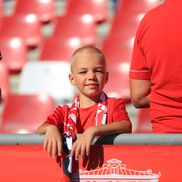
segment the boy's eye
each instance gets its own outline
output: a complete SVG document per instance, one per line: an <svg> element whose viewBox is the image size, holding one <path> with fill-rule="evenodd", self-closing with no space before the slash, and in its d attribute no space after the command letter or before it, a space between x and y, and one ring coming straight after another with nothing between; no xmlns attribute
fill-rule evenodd
<svg viewBox="0 0 182 182"><path fill-rule="evenodd" d="M79 74L85 74L86 72L87 71L83 71L79 72Z"/></svg>
<svg viewBox="0 0 182 182"><path fill-rule="evenodd" d="M103 73L103 70L96 70L96 72Z"/></svg>

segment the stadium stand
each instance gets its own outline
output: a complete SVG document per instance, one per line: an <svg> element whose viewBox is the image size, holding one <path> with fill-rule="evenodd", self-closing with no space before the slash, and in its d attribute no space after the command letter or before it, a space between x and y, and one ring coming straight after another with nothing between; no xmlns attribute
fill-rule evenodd
<svg viewBox="0 0 182 182"><path fill-rule="evenodd" d="M6 38L10 39L11 38L18 37L22 39L27 47L33 47L40 46L42 40L41 29L40 23L37 17L33 14L30 14L26 15L17 15L7 16L3 17L2 24L0 28L0 38Z"/></svg>
<svg viewBox="0 0 182 182"><path fill-rule="evenodd" d="M90 1L82 0L68 0L66 11L66 14L73 16L81 14L91 14L94 18L96 23L100 23L106 21L108 17L108 1L106 0L97 0L99 1L93 0L88 0Z"/></svg>
<svg viewBox="0 0 182 182"><path fill-rule="evenodd" d="M25 0L27 1L21 0L16 0L16 3L14 9L14 14L22 14L26 15L31 14L35 14L38 18L41 21L39 22L45 23L53 21L56 15L55 10L55 0Z"/></svg>
<svg viewBox="0 0 182 182"><path fill-rule="evenodd" d="M144 13L145 15L145 13L159 5L162 2L159 0L120 0L117 7L116 13L123 13L124 11L128 13L128 16L137 16Z"/></svg>
<svg viewBox="0 0 182 182"><path fill-rule="evenodd" d="M3 0L0 0L0 21L1 21L4 15L3 8Z"/></svg>
<svg viewBox="0 0 182 182"><path fill-rule="evenodd" d="M5 101L10 91L9 75L9 73L8 69L6 65L2 60L0 63L0 82L2 98L1 97L0 102L1 104L1 98L3 102L4 102L4 99Z"/></svg>
<svg viewBox="0 0 182 182"><path fill-rule="evenodd" d="M51 36L55 36L61 38L69 38L76 37L80 38L81 42L83 42L84 45L96 45L96 25L93 18L90 14L84 14L80 15L73 15L75 16L68 15L60 16L57 18L55 27L53 31L53 35Z"/></svg>
<svg viewBox="0 0 182 182"><path fill-rule="evenodd" d="M23 41L23 40L17 37L11 38L7 38L3 37L3 38L0 38L0 49L3 55L3 61L6 65L10 74L18 74L22 69L24 65L25 64L26 64L28 58L27 55L27 53L28 55L26 46ZM1 34L0 36L1 37Z"/></svg>
<svg viewBox="0 0 182 182"><path fill-rule="evenodd" d="M83 45L90 44L95 45L103 50L107 58L110 71L110 79L105 89L110 95L116 95L124 97L128 102L129 90L127 81L128 79L127 74L129 62L131 58L131 49L132 44L138 24L145 13L162 2L161 0L155 0L151 1L145 0L120 0L117 5L117 9L114 9L113 0L92 0L88 1L84 0L54 0L54 2L50 0L45 1L37 0L30 2L26 1L26 5L19 7L18 2L25 3L23 0L13 0L3 1L1 0L2 4L3 12L2 22L0 26L0 44L3 44L1 49L3 49L4 44L4 39L8 39L5 42L9 42L9 39L13 38L23 39L27 48L33 47L35 48L26 50L21 42L22 48L15 51L17 54L21 50L25 50L26 58L23 65L17 69L22 71L10 71L10 73L17 73L9 75L10 91L12 94L21 92L22 78L23 67L30 63L60 61L68 61L73 51L77 48ZM89 28L75 23L75 26L66 29L66 24L62 25L63 19L68 16L70 22L75 17L79 17L79 21L82 20L86 13L86 17L90 17L90 22L85 22L93 28ZM55 20L54 22L41 27L40 19L39 15L46 11L50 13L50 21ZM136 110L131 104L127 104L127 109L134 125L136 124L138 110ZM13 61L17 67L23 56L18 58L18 55L14 54L14 49L8 48L8 50L11 50L11 54L7 54L2 50L3 57L16 57L18 60ZM52 3L48 9L44 11L43 9L36 10L33 8L41 8L31 3ZM8 26L3 25L11 18L15 22ZM48 14L41 19L41 22L48 21ZM29 5L28 10L21 9L21 7ZM92 33L92 38L86 38L89 32ZM49 78L44 78L42 82L46 83ZM72 93L72 88L68 87L69 93ZM66 100L61 99L61 102L65 102ZM40 13L37 17L36 11ZM39 79L34 79L35 83ZM28 19L27 17L25 10L28 14ZM77 34L81 32L83 33L81 35ZM2 62L6 62L5 58ZM21 12L18 12L20 7ZM28 82L29 78L27 78L27 84ZM72 34L69 32L75 32ZM102 4L100 7L99 3ZM33 14L28 13L33 12Z"/></svg>
<svg viewBox="0 0 182 182"><path fill-rule="evenodd" d="M54 101L52 97L45 94L9 94L4 105L2 113L2 116L0 128L0 133L34 133L36 129L42 122L42 121L46 120L47 116L52 113L55 108Z"/></svg>
<svg viewBox="0 0 182 182"><path fill-rule="evenodd" d="M51 36L43 42L42 47L40 50L38 61L69 61L73 52L78 48L82 46L82 44L80 38L76 37L66 38L60 38L55 36Z"/></svg>

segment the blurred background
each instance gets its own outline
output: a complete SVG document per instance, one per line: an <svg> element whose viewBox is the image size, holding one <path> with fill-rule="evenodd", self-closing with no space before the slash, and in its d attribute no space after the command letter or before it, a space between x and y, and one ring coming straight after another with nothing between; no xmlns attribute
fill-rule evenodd
<svg viewBox="0 0 182 182"><path fill-rule="evenodd" d="M0 0L0 48L3 58L0 64L0 83L2 95L2 99L0 105L0 133L32 133L38 127L55 108L59 104L63 104L71 102L77 91L69 84L68 76L69 72L69 61L73 51L82 46L87 45L92 45L97 47L103 51L107 60L110 78L105 88L105 92L110 96L121 97L126 101L126 107L131 120L133 124L133 133L147 133L151 132L150 118L148 109L135 109L132 105L130 99L128 79L128 75L131 59L133 43L135 38L135 34L138 26L145 13L149 11L162 3L162 0Z"/></svg>

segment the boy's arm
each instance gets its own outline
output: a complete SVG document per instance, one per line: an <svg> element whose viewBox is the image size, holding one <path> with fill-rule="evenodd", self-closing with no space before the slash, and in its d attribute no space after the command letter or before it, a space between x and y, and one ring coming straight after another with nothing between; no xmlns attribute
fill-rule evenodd
<svg viewBox="0 0 182 182"><path fill-rule="evenodd" d="M78 156L80 153L83 159L85 157L85 155L89 156L90 148L92 142L94 138L94 137L98 136L102 136L114 134L119 133L130 133L132 128L131 126L131 122L126 120L123 120L119 122L114 122L106 125L100 126L93 126L89 128L82 134L80 136L75 142L72 148L71 153L73 155L75 155L75 159L78 160Z"/></svg>
<svg viewBox="0 0 182 182"><path fill-rule="evenodd" d="M35 133L41 134L45 134L44 143L44 151L47 151L49 156L53 156L51 157L56 158L58 154L58 156L60 156L62 151L62 143L61 134L57 126L52 124L44 123L39 127L38 127Z"/></svg>

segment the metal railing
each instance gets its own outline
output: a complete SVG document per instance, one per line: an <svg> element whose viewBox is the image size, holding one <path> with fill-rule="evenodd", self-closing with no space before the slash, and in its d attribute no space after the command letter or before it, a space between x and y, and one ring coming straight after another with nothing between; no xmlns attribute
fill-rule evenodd
<svg viewBox="0 0 182 182"><path fill-rule="evenodd" d="M120 134L118 135L113 135L109 136L101 137L94 141L93 144L100 145L104 144L105 145L182 145L182 134ZM0 134L0 145L26 145L43 144L44 136L45 135L33 134Z"/></svg>

